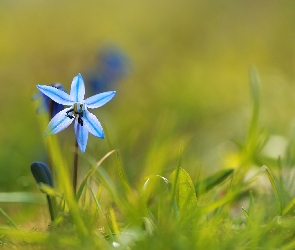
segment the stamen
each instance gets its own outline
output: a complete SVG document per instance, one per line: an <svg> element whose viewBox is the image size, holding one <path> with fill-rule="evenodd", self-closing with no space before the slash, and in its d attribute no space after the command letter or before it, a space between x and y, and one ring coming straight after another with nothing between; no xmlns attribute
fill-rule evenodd
<svg viewBox="0 0 295 250"><path fill-rule="evenodd" d="M74 111L73 107L72 109L68 110L66 113L68 116L68 113Z"/></svg>
<svg viewBox="0 0 295 250"><path fill-rule="evenodd" d="M71 109L66 112L66 116L70 118L70 119L74 119L75 118L72 114L68 114L73 111L75 110L73 109Z"/></svg>
<svg viewBox="0 0 295 250"><path fill-rule="evenodd" d="M74 108L69 109L66 113L66 116L70 118L70 119L74 119L76 116L78 120L78 125L79 123L82 127L83 125L83 121L82 119L84 111L84 108L82 103L75 103L73 107ZM71 113L71 114L68 113L72 112Z"/></svg>
<svg viewBox="0 0 295 250"><path fill-rule="evenodd" d="M82 127L83 125L83 121L80 115L78 118L78 125L79 123Z"/></svg>

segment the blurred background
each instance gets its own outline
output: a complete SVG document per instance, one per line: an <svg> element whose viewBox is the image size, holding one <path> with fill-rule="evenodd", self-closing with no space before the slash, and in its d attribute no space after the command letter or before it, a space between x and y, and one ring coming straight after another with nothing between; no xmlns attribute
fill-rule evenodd
<svg viewBox="0 0 295 250"><path fill-rule="evenodd" d="M248 126L252 107L248 71L253 64L259 71L262 84L262 110L260 116L261 126L284 139L292 133L295 110L295 27L295 1L208 1L204 0L137 1L38 1L34 0L20 1L0 0L0 77L1 81L0 180L0 191L38 191L30 172L30 164L34 161L47 161L43 133L45 128L40 121L45 114L37 114L38 101L31 98L37 93L36 84L62 83L68 93L74 76L81 73L85 81L87 97L102 91L116 90L117 94L111 102L99 109L93 111L104 127L107 139L103 140L90 136L86 152L80 159L81 166L87 170L90 166L86 159L90 157L98 160L110 150L118 148L127 177L133 186L138 185L147 174L158 174L159 169L164 173L176 167L181 146L183 144L183 167L194 177L200 167L206 174L225 167L226 157L237 149L232 140L243 140ZM72 126L57 135L68 163L72 165L72 148L75 139ZM115 162L107 161L104 167L116 170Z"/></svg>

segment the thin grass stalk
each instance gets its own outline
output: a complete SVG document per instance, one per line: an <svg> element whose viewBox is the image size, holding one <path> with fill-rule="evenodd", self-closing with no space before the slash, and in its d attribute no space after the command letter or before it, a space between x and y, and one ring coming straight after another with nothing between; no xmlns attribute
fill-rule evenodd
<svg viewBox="0 0 295 250"><path fill-rule="evenodd" d="M283 211L282 208L282 204L280 196L278 191L277 186L275 182L274 176L273 175L267 166L263 166L264 170L265 170L270 181L272 186L273 190L277 203L277 211L279 215L282 215Z"/></svg>
<svg viewBox="0 0 295 250"><path fill-rule="evenodd" d="M16 229L18 229L17 225L15 223L11 217L1 208L0 209L0 214L2 214L8 221L11 225L12 226Z"/></svg>
<svg viewBox="0 0 295 250"><path fill-rule="evenodd" d="M97 199L97 198L94 193L92 188L90 188L91 193L95 202L97 209L98 212L102 219L106 230L109 235L109 236L113 242L114 238L114 237L111 229L109 225L106 217L102 210L102 209Z"/></svg>
<svg viewBox="0 0 295 250"><path fill-rule="evenodd" d="M177 201L176 195L176 191L178 183L177 184L178 180L179 174L182 162L183 147L183 143L181 143L180 150L180 154L177 166L177 170L176 173L174 186L172 188L172 197L171 195L172 201L172 205L174 212L175 217L179 216L178 215Z"/></svg>
<svg viewBox="0 0 295 250"><path fill-rule="evenodd" d="M60 188L64 191L66 203L69 208L69 211L80 235L84 237L88 236L88 231L80 215L79 211L74 195L72 185L71 185L67 166L62 156L56 137L50 135L45 141L50 155L52 156L52 164L56 167L57 181L60 186Z"/></svg>

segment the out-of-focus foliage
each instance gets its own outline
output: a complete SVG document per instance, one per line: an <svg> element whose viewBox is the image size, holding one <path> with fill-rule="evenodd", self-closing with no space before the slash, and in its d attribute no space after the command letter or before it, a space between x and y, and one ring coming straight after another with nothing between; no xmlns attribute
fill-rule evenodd
<svg viewBox="0 0 295 250"><path fill-rule="evenodd" d="M160 1L127 1L122 2L106 1L4 1L0 2L0 75L1 79L0 186L2 191L31 189L36 187L29 170L30 162L38 160L47 161L42 139L44 129L40 124L40 116L35 113L36 105L29 100L37 90L34 85L61 82L68 92L73 74L88 72L96 62L98 52L108 44L115 44L131 62L129 74L114 87L118 94L113 102L96 112L104 127L107 138L102 140L89 139L88 155L98 158L113 148L120 149L124 168L131 183L136 184L146 175L155 174L155 170L173 168L177 160L179 144L184 143L183 165L192 176L197 176L196 169L202 165L205 172L212 172L214 168L232 167L232 161L225 157L237 148L231 138L242 140L251 108L249 100L248 68L253 64L260 70L263 91L261 119L266 127L283 136L288 136L294 113L294 55L295 33L293 25L295 17L294 12L295 7L292 1L273 2L263 1ZM70 164L74 138L71 132L66 131L58 137L62 140L63 154Z"/></svg>

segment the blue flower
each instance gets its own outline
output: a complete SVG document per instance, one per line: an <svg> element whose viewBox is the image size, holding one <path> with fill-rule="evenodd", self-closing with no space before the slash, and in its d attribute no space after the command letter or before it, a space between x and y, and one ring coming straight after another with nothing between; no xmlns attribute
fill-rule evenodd
<svg viewBox="0 0 295 250"><path fill-rule="evenodd" d="M100 92L108 90L111 88L127 75L129 70L129 64L128 59L122 51L114 46L108 46L103 47L98 55L97 61L92 71L88 73L87 80L90 86L90 89L95 92Z"/></svg>
<svg viewBox="0 0 295 250"><path fill-rule="evenodd" d="M37 184L42 183L43 183L51 187L53 187L53 181L52 176L50 170L46 164L41 162L33 162L31 165L31 171L35 180L36 180Z"/></svg>
<svg viewBox="0 0 295 250"><path fill-rule="evenodd" d="M37 87L42 93L50 98L54 101L60 104L70 106L61 111L54 116L49 123L45 131L45 136L58 133L66 128L74 121L74 128L77 142L82 153L84 153L86 149L88 138L88 132L99 138L104 138L104 134L103 129L100 123L94 115L88 111L88 108L92 109L101 107L112 99L116 93L115 91L104 92L90 97L84 100L85 90L84 82L80 73L72 80L70 95L63 91L51 86L41 85L37 85Z"/></svg>
<svg viewBox="0 0 295 250"><path fill-rule="evenodd" d="M34 95L32 99L35 100L41 98L41 102L37 108L37 113L47 112L51 113L50 114L51 119L53 117L59 112L64 109L64 105L55 102L41 92L38 92L38 93ZM55 83L50 85L51 86L61 90L65 92L65 90L62 85L62 84L59 83Z"/></svg>

